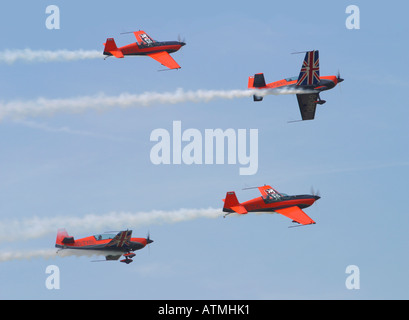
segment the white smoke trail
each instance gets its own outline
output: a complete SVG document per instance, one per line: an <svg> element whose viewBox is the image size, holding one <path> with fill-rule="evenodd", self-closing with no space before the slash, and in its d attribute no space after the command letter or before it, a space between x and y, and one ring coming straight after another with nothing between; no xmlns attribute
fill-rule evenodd
<svg viewBox="0 0 409 320"><path fill-rule="evenodd" d="M69 61L104 58L102 51L92 50L54 50L56 51L47 50L16 49L13 50L6 49L6 50L0 52L0 62L3 63L12 64L18 61L31 62L50 62Z"/></svg>
<svg viewBox="0 0 409 320"><path fill-rule="evenodd" d="M0 221L0 243L34 239L40 238L49 235L56 235L58 228L66 228L69 234L77 234L83 232L90 232L97 233L102 231L106 231L106 228L113 229L141 227L153 224L173 223L202 218L216 218L221 216L221 209L207 208L209 209L182 209L171 211L164 211L156 210L148 212L139 212L135 213L127 212L112 212L102 215L90 214L80 217L65 216L59 217L35 217L18 220L17 219Z"/></svg>
<svg viewBox="0 0 409 320"><path fill-rule="evenodd" d="M47 259L70 257L72 256L81 257L85 256L86 257L103 256L112 255L112 251L94 250L63 249L53 248L55 249L46 249L24 250L19 250L7 251L0 252L0 263L9 261L20 260L28 260L40 258ZM106 261L103 259L99 261Z"/></svg>
<svg viewBox="0 0 409 320"><path fill-rule="evenodd" d="M102 93L97 95L63 99L55 99L39 98L35 100L23 101L18 100L7 102L0 102L0 119L4 119L5 117L22 118L29 116L51 115L60 112L69 112L74 113L83 112L87 110L105 110L112 108L147 107L154 104L174 104L186 102L206 102L218 98L231 99L239 97L249 97L248 91L239 90L223 91L206 90L190 91L185 92L183 89L178 89L174 92L167 92L163 93L153 92L147 92L140 94L133 94L125 93L115 96L108 96Z"/></svg>
<svg viewBox="0 0 409 320"><path fill-rule="evenodd" d="M112 254L112 251L92 250L83 250L65 249L63 250L55 248L53 249L46 249L24 250L23 251L17 250L2 252L0 250L0 263L3 262L18 260L28 260L40 258L47 259L52 259L58 257L64 258L65 257L75 256L80 257L84 256L88 257L99 256L106 256Z"/></svg>
<svg viewBox="0 0 409 320"><path fill-rule="evenodd" d="M140 94L133 94L125 93L115 96L109 96L102 93L95 95L61 99L53 99L41 98L25 101L17 100L6 102L0 102L0 120L8 117L16 119L20 119L30 116L51 115L56 113L65 112L75 113L82 112L89 110L96 110L101 111L114 108L148 107L152 105L165 104L174 104L190 102L196 103L203 102L208 102L215 99L227 99L246 98L251 97L255 92L259 96L304 93L315 92L312 90L308 91L300 89L290 89L286 88L282 89L246 90L207 90L185 91L180 88L173 92L166 92L162 93L154 92L147 92Z"/></svg>
<svg viewBox="0 0 409 320"><path fill-rule="evenodd" d="M0 252L0 262L3 262L15 260L27 260L35 258L43 258L47 259L56 257L57 255L57 249L37 249L39 250L23 251L16 251L4 252Z"/></svg>

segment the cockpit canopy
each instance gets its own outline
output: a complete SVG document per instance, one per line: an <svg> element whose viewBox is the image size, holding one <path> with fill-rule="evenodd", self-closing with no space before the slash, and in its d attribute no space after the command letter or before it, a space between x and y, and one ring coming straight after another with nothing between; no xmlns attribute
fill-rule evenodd
<svg viewBox="0 0 409 320"><path fill-rule="evenodd" d="M105 234L100 234L94 235L94 236L97 241L104 240L108 240L113 239L116 235L117 234L103 233Z"/></svg>
<svg viewBox="0 0 409 320"><path fill-rule="evenodd" d="M293 81L298 80L298 76L292 76L294 77L286 78L284 79L288 82L289 82Z"/></svg>
<svg viewBox="0 0 409 320"><path fill-rule="evenodd" d="M289 197L287 194L283 193L273 192L269 192L271 193L267 193L267 194L263 199L265 203L271 203L273 202L285 200L286 198L290 198Z"/></svg>

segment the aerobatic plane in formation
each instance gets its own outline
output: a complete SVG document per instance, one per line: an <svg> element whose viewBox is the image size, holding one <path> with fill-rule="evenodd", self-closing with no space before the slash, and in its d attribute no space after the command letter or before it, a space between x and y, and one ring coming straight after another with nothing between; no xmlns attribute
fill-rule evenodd
<svg viewBox="0 0 409 320"><path fill-rule="evenodd" d="M121 231L116 234L109 233L99 234L79 239L74 239L74 237L68 235L67 231L64 229L58 229L55 247L61 250L69 249L82 250L87 250L90 252L98 254L105 255L106 260L118 260L122 255L125 258L119 261L128 264L132 262L132 259L135 255L134 251L142 249L147 245L153 242L150 238L148 233L147 238L131 238L132 230Z"/></svg>
<svg viewBox="0 0 409 320"><path fill-rule="evenodd" d="M177 51L186 44L184 41L158 41L154 40L142 30L133 32L131 32L135 35L137 42L126 45L118 48L113 38L108 38L104 44L104 49L103 54L107 56L105 59L110 56L113 56L117 58L123 58L127 55L145 55L154 59L169 69L179 69L181 68L177 62L169 54Z"/></svg>
<svg viewBox="0 0 409 320"><path fill-rule="evenodd" d="M339 83L345 80L340 77L341 74L328 76L320 76L319 57L319 51L317 50L306 52L305 56L299 75L294 77L284 79L274 82L266 84L263 72L256 74L248 78L248 89L267 89L261 95L253 94L253 101L262 101L265 94L274 94L275 91L288 89L288 93L295 92L296 94L298 103L302 118L302 120L310 120L314 119L317 104L323 105L326 101L320 99L320 92L334 88Z"/></svg>
<svg viewBox="0 0 409 320"><path fill-rule="evenodd" d="M257 187L261 193L262 196L240 203L237 198L235 192L227 192L225 200L223 198L224 204L223 211L227 212L224 217L229 214L235 212L239 214L246 214L249 212L264 212L279 213L293 220L292 222L305 225L315 224L315 221L310 218L302 209L306 208L312 205L317 200L321 197L317 195L289 195L279 192L267 184L261 187Z"/></svg>

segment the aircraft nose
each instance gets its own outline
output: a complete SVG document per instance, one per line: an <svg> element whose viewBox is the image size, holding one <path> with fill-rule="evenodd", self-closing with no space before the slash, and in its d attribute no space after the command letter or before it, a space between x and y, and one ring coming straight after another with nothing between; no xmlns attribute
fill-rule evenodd
<svg viewBox="0 0 409 320"><path fill-rule="evenodd" d="M343 82L345 80L342 78L338 78L337 81L339 83Z"/></svg>
<svg viewBox="0 0 409 320"><path fill-rule="evenodd" d="M182 46L185 46L187 44L184 42L180 42L181 47Z"/></svg>
<svg viewBox="0 0 409 320"><path fill-rule="evenodd" d="M147 239L147 244L149 244L155 241L152 241L154 240L149 239Z"/></svg>
<svg viewBox="0 0 409 320"><path fill-rule="evenodd" d="M314 196L315 200L315 201L320 199L321 197L317 195Z"/></svg>

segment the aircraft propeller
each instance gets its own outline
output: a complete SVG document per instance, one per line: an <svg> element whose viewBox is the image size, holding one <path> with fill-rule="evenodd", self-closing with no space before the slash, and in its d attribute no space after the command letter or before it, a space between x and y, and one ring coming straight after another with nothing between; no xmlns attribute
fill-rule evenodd
<svg viewBox="0 0 409 320"><path fill-rule="evenodd" d="M150 232L148 231L146 240L147 240L148 251L150 255L150 245L148 245L154 241L150 239Z"/></svg>
<svg viewBox="0 0 409 320"><path fill-rule="evenodd" d="M314 197L318 197L318 200L320 198L320 194L319 190L315 191L313 187L311 187L311 193Z"/></svg>
<svg viewBox="0 0 409 320"><path fill-rule="evenodd" d="M344 80L342 77L341 79L340 72L338 69L337 78L337 82L340 83L344 81Z"/></svg>
<svg viewBox="0 0 409 320"><path fill-rule="evenodd" d="M154 241L150 240L150 232L148 231L146 239L147 240L147 244L151 243L152 242Z"/></svg>
<svg viewBox="0 0 409 320"><path fill-rule="evenodd" d="M178 42L184 43L182 44L185 45L186 43L186 41L184 37L183 40L180 34L178 34Z"/></svg>

